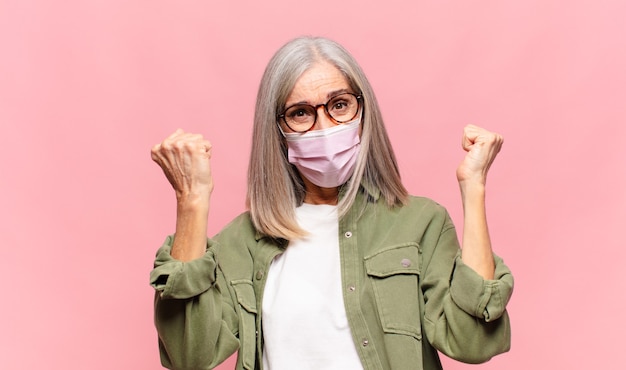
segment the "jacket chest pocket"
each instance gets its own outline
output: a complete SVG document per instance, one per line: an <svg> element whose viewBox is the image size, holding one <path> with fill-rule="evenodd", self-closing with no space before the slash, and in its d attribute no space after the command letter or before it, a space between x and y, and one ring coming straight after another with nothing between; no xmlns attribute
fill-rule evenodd
<svg viewBox="0 0 626 370"><path fill-rule="evenodd" d="M421 329L419 288L420 266L420 251L417 243L410 243L385 248L373 255L365 257L365 268L372 284L382 326L386 334L399 334L412 337L418 340L422 337Z"/></svg>
<svg viewBox="0 0 626 370"><path fill-rule="evenodd" d="M248 280L237 280L230 282L234 289L237 300L240 307L239 312L239 339L240 343L239 360L242 364L244 369L251 370L255 369L256 345L256 321L257 311L256 300L252 281Z"/></svg>

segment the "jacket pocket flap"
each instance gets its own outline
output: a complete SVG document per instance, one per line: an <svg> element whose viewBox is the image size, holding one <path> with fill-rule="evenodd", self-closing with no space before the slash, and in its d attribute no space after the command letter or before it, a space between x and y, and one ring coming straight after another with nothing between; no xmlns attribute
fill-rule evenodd
<svg viewBox="0 0 626 370"><path fill-rule="evenodd" d="M420 275L420 249L416 242L389 247L372 255L365 257L365 262L367 274L371 276L382 278L398 274L411 274Z"/></svg>
<svg viewBox="0 0 626 370"><path fill-rule="evenodd" d="M248 280L236 280L231 282L232 287L233 286L239 305L244 308L247 312L255 314L257 313L256 299L253 286L252 281Z"/></svg>

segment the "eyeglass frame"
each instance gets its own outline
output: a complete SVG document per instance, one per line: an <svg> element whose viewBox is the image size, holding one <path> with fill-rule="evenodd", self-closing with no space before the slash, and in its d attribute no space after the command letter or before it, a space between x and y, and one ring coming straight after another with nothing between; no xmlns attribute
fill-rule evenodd
<svg viewBox="0 0 626 370"><path fill-rule="evenodd" d="M363 98L363 94L356 94L348 92L343 92L334 96L330 97L326 103L316 105L306 104L299 103L291 105L285 108L281 114L277 115L277 119L281 120L286 124L288 128L295 132L302 133L310 131L314 127L318 117L318 111L319 107L324 107L324 111L326 115L331 121L337 125L340 125L352 121L358 114L362 110ZM353 117L345 121L339 121L332 117L328 110L328 104L334 99L342 95L346 95L346 94L354 96L356 98L358 107ZM286 112L294 106L305 106L312 107L314 111L315 115L314 121L308 129L299 131L292 128L287 121L285 116Z"/></svg>

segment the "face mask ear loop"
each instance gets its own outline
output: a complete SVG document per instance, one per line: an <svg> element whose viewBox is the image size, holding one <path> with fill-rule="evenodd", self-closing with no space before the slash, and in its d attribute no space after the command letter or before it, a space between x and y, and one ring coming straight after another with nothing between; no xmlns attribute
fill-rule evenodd
<svg viewBox="0 0 626 370"><path fill-rule="evenodd" d="M279 130L283 137L284 138L286 138L286 135L279 122L277 122L277 126Z"/></svg>

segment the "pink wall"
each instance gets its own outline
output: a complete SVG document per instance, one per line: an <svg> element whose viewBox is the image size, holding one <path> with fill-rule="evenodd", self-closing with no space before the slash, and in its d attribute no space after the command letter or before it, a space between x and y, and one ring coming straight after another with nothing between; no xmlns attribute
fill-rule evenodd
<svg viewBox="0 0 626 370"><path fill-rule="evenodd" d="M621 236L626 219L626 30L624 24L626 5L621 1L418 1L392 0L376 3L323 0L303 5L286 0L236 2L190 1L72 1L0 0L0 225L3 244L0 269L3 284L0 312L0 358L4 369L159 369L148 276L155 250L174 225L174 199L168 184L148 154L151 146L178 127L205 134L214 144L214 192L210 228L211 234L244 209L244 191L254 98L262 70L271 54L288 39L303 34L327 35L346 45L360 61L377 92L400 163L404 179L411 192L432 197L447 206L459 225L461 212L454 170L461 157L460 134L465 123L479 124L504 134L506 144L490 175L489 210L495 248L515 271L517 286L509 308L513 321L513 349L480 369L622 369L625 301L621 270L626 254ZM447 369L475 369L446 359Z"/></svg>

